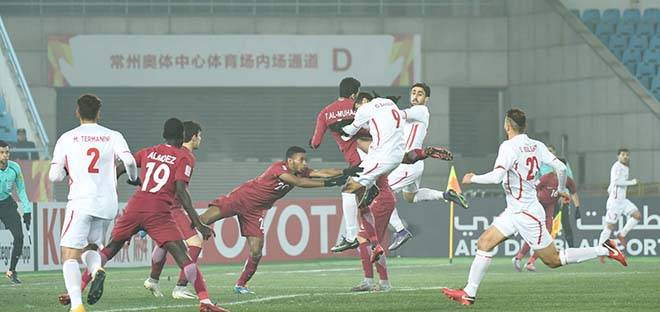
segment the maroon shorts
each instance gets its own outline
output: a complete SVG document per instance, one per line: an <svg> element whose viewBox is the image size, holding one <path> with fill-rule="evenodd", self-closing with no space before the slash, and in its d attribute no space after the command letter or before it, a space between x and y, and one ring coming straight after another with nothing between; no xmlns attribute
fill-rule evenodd
<svg viewBox="0 0 660 312"><path fill-rule="evenodd" d="M360 215L360 230L358 236L372 240L374 237L379 241L384 241L391 215L395 207L395 201L394 197L390 192L377 196L369 207L369 211L363 211Z"/></svg>
<svg viewBox="0 0 660 312"><path fill-rule="evenodd" d="M192 225L192 222L187 213L181 208L173 208L171 211L172 216L184 237L187 239L197 235L197 232Z"/></svg>
<svg viewBox="0 0 660 312"><path fill-rule="evenodd" d="M163 246L166 242L173 241L182 241L186 239L177 226L175 221L169 209L170 205L158 200L148 200L131 198L127 204L122 214L116 221L112 231L112 239L117 241L124 240L128 240L141 229L145 230L148 234L159 246ZM138 212L136 207L140 207Z"/></svg>
<svg viewBox="0 0 660 312"><path fill-rule="evenodd" d="M209 206L217 206L220 210L220 219L229 218L227 217L237 216L240 226L242 236L247 237L264 237L263 220L265 210L255 208L247 207L234 198L224 196L220 196L209 203Z"/></svg>

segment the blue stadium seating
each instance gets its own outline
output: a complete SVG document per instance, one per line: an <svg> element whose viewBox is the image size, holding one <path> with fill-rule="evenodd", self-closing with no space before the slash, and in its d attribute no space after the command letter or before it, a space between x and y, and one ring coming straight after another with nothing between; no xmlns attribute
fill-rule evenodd
<svg viewBox="0 0 660 312"><path fill-rule="evenodd" d="M654 77L656 74L656 65L643 62L637 65L636 72L635 76L639 78L640 77Z"/></svg>
<svg viewBox="0 0 660 312"><path fill-rule="evenodd" d="M616 35L612 35L609 39L608 47L610 50L617 49L625 49L628 45L628 37L624 35L620 34L614 34Z"/></svg>
<svg viewBox="0 0 660 312"><path fill-rule="evenodd" d="M611 8L613 9L606 9L603 13L601 19L601 23L613 24L617 24L620 20L621 19L621 15L619 9L615 9Z"/></svg>
<svg viewBox="0 0 660 312"><path fill-rule="evenodd" d="M628 48L630 49L625 50L622 56L622 62L631 73L634 73L636 68L636 64L642 61L641 50L639 49L632 49Z"/></svg>
<svg viewBox="0 0 660 312"><path fill-rule="evenodd" d="M660 77L658 76L657 76L652 79L651 87L651 91L654 93L660 91Z"/></svg>
<svg viewBox="0 0 660 312"><path fill-rule="evenodd" d="M592 23L596 24L596 23L600 22L600 11L597 9L587 9L583 11L582 17L582 21L585 22Z"/></svg>
<svg viewBox="0 0 660 312"><path fill-rule="evenodd" d="M642 22L652 23L654 24L659 22L660 20L660 9L654 8L649 8L644 11L642 18Z"/></svg>
<svg viewBox="0 0 660 312"><path fill-rule="evenodd" d="M642 58L643 62L647 63L656 64L660 64L660 50L656 49L648 49L644 51L643 60Z"/></svg>
<svg viewBox="0 0 660 312"><path fill-rule="evenodd" d="M649 44L649 48L660 48L660 35L656 35L652 37L651 36Z"/></svg>
<svg viewBox="0 0 660 312"><path fill-rule="evenodd" d="M610 49L610 51L617 59L621 60L622 58L623 53L623 49Z"/></svg>
<svg viewBox="0 0 660 312"><path fill-rule="evenodd" d="M643 23L638 23L636 29L635 34L645 35L646 36L650 36L655 33L654 24L645 22Z"/></svg>
<svg viewBox="0 0 660 312"><path fill-rule="evenodd" d="M629 47L634 48L638 48L644 50L646 50L649 46L649 41L647 36L641 35L637 34L639 35L634 35L630 40L628 46Z"/></svg>
<svg viewBox="0 0 660 312"><path fill-rule="evenodd" d="M630 36L634 34L635 32L635 28L634 24L629 24L622 22L617 23L616 32L618 34L622 34L628 36Z"/></svg>
<svg viewBox="0 0 660 312"><path fill-rule="evenodd" d="M650 90L651 85L652 77L642 76L644 77L637 77L638 81L648 90Z"/></svg>
<svg viewBox="0 0 660 312"><path fill-rule="evenodd" d="M623 23L636 24L640 22L641 22L641 14L639 10L640 9L625 9L622 16Z"/></svg>

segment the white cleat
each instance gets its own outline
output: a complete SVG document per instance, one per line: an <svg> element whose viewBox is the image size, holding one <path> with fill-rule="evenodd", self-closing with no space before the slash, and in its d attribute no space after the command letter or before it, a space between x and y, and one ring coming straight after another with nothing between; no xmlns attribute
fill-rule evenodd
<svg viewBox="0 0 660 312"><path fill-rule="evenodd" d="M159 285L158 280L155 280L151 278L148 278L143 284L145 288L151 292L154 297L164 297Z"/></svg>
<svg viewBox="0 0 660 312"><path fill-rule="evenodd" d="M175 286L172 292L172 298L177 299L198 299L198 296L187 289L186 286L177 286L179 285Z"/></svg>
<svg viewBox="0 0 660 312"><path fill-rule="evenodd" d="M522 270L521 260L516 258L517 257L513 257L512 259L512 263L514 268L515 269L519 272L523 271Z"/></svg>

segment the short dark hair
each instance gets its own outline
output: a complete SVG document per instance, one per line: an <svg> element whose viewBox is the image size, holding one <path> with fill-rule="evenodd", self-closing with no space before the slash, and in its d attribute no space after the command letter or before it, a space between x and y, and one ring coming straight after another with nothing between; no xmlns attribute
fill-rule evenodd
<svg viewBox="0 0 660 312"><path fill-rule="evenodd" d="M9 147L9 145L6 141L2 140L0 140L0 148Z"/></svg>
<svg viewBox="0 0 660 312"><path fill-rule="evenodd" d="M306 151L304 148L297 146L292 146L288 148L285 155L285 160L290 158L293 157L294 154L301 153L306 153Z"/></svg>
<svg viewBox="0 0 660 312"><path fill-rule="evenodd" d="M522 110L514 108L507 111L506 115L507 119L511 122L511 126L515 128L513 129L520 133L524 132L526 128L526 118L525 114Z"/></svg>
<svg viewBox="0 0 660 312"><path fill-rule="evenodd" d="M340 97L348 98L352 95L357 93L361 85L359 81L356 79L352 77L348 77L341 80L339 87L340 91Z"/></svg>
<svg viewBox="0 0 660 312"><path fill-rule="evenodd" d="M18 128L16 131L17 134L21 133L26 134L26 129L24 128Z"/></svg>
<svg viewBox="0 0 660 312"><path fill-rule="evenodd" d="M197 123L193 121L185 121L184 123L183 121L184 134L183 138L185 143L191 141L193 136L198 135L202 130L201 126Z"/></svg>
<svg viewBox="0 0 660 312"><path fill-rule="evenodd" d="M100 98L95 95L91 94L82 94L77 100L78 109L79 113L81 119L86 120L95 120L102 105Z"/></svg>
<svg viewBox="0 0 660 312"><path fill-rule="evenodd" d="M363 99L367 99L369 101L373 100L374 96L370 93L366 92L361 92L359 93L358 93L354 101L354 103L358 103L362 102Z"/></svg>
<svg viewBox="0 0 660 312"><path fill-rule="evenodd" d="M430 97L431 95L431 88L426 84L422 82L419 82L412 85L411 90L416 87L422 88L424 90L426 97Z"/></svg>
<svg viewBox="0 0 660 312"><path fill-rule="evenodd" d="M618 150L617 155L619 155L624 152L627 153L629 153L629 149L625 148L621 148L619 149Z"/></svg>
<svg viewBox="0 0 660 312"><path fill-rule="evenodd" d="M162 135L164 139L169 140L183 140L183 134L184 130L183 123L177 118L169 118L164 124L163 131Z"/></svg>

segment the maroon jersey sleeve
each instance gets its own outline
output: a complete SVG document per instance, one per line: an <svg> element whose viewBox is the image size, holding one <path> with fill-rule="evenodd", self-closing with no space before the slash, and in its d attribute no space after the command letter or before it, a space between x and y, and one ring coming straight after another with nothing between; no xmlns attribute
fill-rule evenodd
<svg viewBox="0 0 660 312"><path fill-rule="evenodd" d="M268 169L268 175L269 175L275 178L279 178L279 176L285 173L288 173L288 171L284 164L282 163L275 163L269 168Z"/></svg>
<svg viewBox="0 0 660 312"><path fill-rule="evenodd" d="M141 168L142 166L143 168L143 163L144 153L145 149L141 149L141 150L137 152L134 156L134 158L136 162L137 167Z"/></svg>
<svg viewBox="0 0 660 312"><path fill-rule="evenodd" d="M566 187L567 187L571 195L572 194L576 194L577 192L576 186L573 180L569 177L567 177L566 183Z"/></svg>
<svg viewBox="0 0 660 312"><path fill-rule="evenodd" d="M319 113L317 117L315 130L310 142L311 147L316 148L320 146L323 136L327 130L327 126L324 113L325 109Z"/></svg>
<svg viewBox="0 0 660 312"><path fill-rule="evenodd" d="M175 174L174 181L183 181L189 183L191 178L194 167L194 162L188 155L184 155L179 162Z"/></svg>

